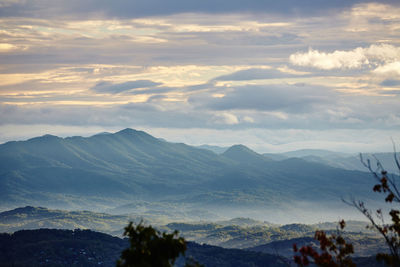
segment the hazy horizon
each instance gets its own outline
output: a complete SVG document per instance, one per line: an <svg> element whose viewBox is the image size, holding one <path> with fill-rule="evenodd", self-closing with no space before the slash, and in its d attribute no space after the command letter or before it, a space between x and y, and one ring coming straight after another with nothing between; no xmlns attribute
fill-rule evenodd
<svg viewBox="0 0 400 267"><path fill-rule="evenodd" d="M136 130L143 131L155 137L174 143L184 143L195 147L202 146L214 146L222 148L228 148L235 145L244 145L258 153L281 153L298 151L303 150L324 150L334 152L350 154L369 153L393 153L393 143L388 150L384 150L368 151L365 147L360 149L364 151L338 150L338 147L313 146L312 143L309 147L305 146L291 146L286 144L282 145L277 144L277 145L270 146L266 149L262 144L258 146L253 144L241 143L233 141L231 143L227 142L219 142L214 140L209 143L194 140L193 138L189 139L187 143L181 140L174 135L167 132L168 139L164 136L157 136L149 132L145 129L133 129ZM103 131L92 132L95 128L90 131L84 131L82 134L78 131L67 132L61 131L46 131L44 130L38 131L36 135L22 135L18 138L6 140L0 143L0 145L14 141L26 141L32 138L37 138L46 135L52 135L64 138L79 136L87 138L98 134L107 133L114 134L124 129L108 131L104 129L98 129ZM161 134L165 133L164 129L154 131ZM200 139L207 140L203 138L198 138Z"/></svg>

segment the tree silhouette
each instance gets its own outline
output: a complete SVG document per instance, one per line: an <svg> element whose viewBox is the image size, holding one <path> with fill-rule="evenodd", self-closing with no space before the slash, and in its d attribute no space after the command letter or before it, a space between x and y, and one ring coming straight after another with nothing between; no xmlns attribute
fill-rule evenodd
<svg viewBox="0 0 400 267"><path fill-rule="evenodd" d="M129 267L133 266L148 267L171 267L174 265L176 258L185 253L187 247L184 238L178 236L178 231L174 231L172 234L161 233L151 226L144 226L142 222L135 226L130 222L128 226L125 227L124 236L129 237L130 247L122 251L120 259L116 262L118 267ZM192 259L184 266L189 267L199 267L202 266Z"/></svg>
<svg viewBox="0 0 400 267"><path fill-rule="evenodd" d="M360 154L361 161L364 165L371 172L378 183L373 188L373 192L383 193L385 196L385 202L390 204L391 208L389 214L391 221L390 223L386 223L383 213L381 209L376 210L374 213L368 209L362 201L357 201L353 200L350 204L357 208L371 223L371 227L380 233L385 240L389 249L389 253L377 253L376 259L384 262L389 266L400 266L400 212L398 206L400 202L399 180L398 182L399 176L392 174L388 174L378 159L376 159L376 169L373 170L370 159L364 160ZM394 160L400 175L400 162L394 146Z"/></svg>

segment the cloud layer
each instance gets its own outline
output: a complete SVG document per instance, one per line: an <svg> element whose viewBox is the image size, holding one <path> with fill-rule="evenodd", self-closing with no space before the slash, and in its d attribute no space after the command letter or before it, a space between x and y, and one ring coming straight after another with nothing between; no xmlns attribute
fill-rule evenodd
<svg viewBox="0 0 400 267"><path fill-rule="evenodd" d="M91 89L96 92L103 93L110 93L115 94L128 91L135 91L136 89L140 89L142 90L148 88L157 87L155 86L161 85L161 83L157 83L150 80L138 80L134 81L130 81L121 83L115 83L115 84L110 82L104 81L98 83L93 87Z"/></svg>
<svg viewBox="0 0 400 267"><path fill-rule="evenodd" d="M322 132L349 132L347 143L357 144L360 133L369 137L361 142L375 143L373 136L391 136L396 139L400 124L399 98L400 94L400 7L397 1L370 2L360 1L260 1L163 1L35 1L6 0L0 3L0 129L11 134L13 129L36 129L41 125L47 129L66 129L70 127L76 132L84 132L85 128L111 130L129 127L173 132L183 138L194 129L222 137L223 133L246 132L247 139L241 142L255 144L262 141L256 136L266 130L271 141L274 130L279 135L293 131L299 133L299 141L282 136L277 144L310 144L317 132L323 135L330 147L341 142ZM5 136L0 141L12 139L12 135ZM13 130L17 137L19 130Z"/></svg>
<svg viewBox="0 0 400 267"><path fill-rule="evenodd" d="M209 0L197 1L173 0L175 1L155 0L133 0L128 2L123 0L115 0L111 2L106 0L88 0L82 1L72 0L68 1L56 0L33 0L29 1L15 0L5 0L0 5L1 9L0 16L47 17L70 17L74 18L79 17L111 17L126 18L150 16L158 16L185 13L224 13L253 12L260 13L265 12L285 14L301 14L305 15L332 10L343 10L357 4L366 2L362 0L332 1L316 0L300 1L295 0L287 0L278 2L270 0L249 0L245 2L237 0L225 1L213 1ZM381 0L380 3L394 4L398 4L397 0Z"/></svg>

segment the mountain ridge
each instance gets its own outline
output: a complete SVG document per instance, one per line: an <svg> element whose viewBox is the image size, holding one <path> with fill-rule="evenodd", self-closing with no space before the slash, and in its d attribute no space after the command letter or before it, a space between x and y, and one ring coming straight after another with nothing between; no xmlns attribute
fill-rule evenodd
<svg viewBox="0 0 400 267"><path fill-rule="evenodd" d="M272 160L242 145L234 145L220 155L207 150L180 143L171 143L152 136L144 132L127 128L113 134L94 135L90 137L70 137L62 138L48 135L30 139L26 141L10 142L0 146L0 198L3 208L28 205L45 206L49 203L55 208L63 208L84 209L89 207L93 210L112 208L137 201L152 202L156 201L176 203L179 207L183 205L213 208L219 213L220 208L225 207L222 212L248 207L264 209L292 209L296 212L296 205L301 202L314 202L319 205L324 202L340 202L340 198L347 194L353 194L368 199L375 199L370 193L373 179L365 172L349 171L301 159L292 158L280 161ZM371 178L371 184L365 183Z"/></svg>

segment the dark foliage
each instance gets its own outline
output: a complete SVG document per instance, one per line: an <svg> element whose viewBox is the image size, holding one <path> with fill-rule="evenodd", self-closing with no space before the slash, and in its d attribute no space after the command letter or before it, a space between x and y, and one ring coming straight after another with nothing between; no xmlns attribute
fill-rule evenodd
<svg viewBox="0 0 400 267"><path fill-rule="evenodd" d="M308 266L311 262L319 266L328 267L354 267L355 265L349 255L354 253L353 245L346 243L345 239L342 237L341 232L345 226L345 222L343 220L339 222L340 227L340 231L338 228L337 234L333 234L329 236L323 231L315 231L315 238L319 243L319 249L315 249L310 245L304 246L298 249L295 243L293 246L293 250L300 255L294 255L294 262L300 266Z"/></svg>
<svg viewBox="0 0 400 267"><path fill-rule="evenodd" d="M0 234L0 266L59 266L63 267L76 266L104 266L109 267L114 266L122 251L130 246L127 239L122 239L108 235L88 230L67 230L41 229L39 230L24 230L16 232L13 234ZM281 266L280 259L273 255L236 249L226 249L214 246L204 245L188 242L185 257L179 257L176 262L176 266L199 267L197 261L202 263L206 267L223 267L231 266L242 267Z"/></svg>
<svg viewBox="0 0 400 267"><path fill-rule="evenodd" d="M88 230L69 230L41 229L39 230L25 230L16 232L13 234L0 234L0 266L57 266L61 267L80 266L93 266L114 267L118 258L123 250L130 246L127 239L122 239L108 235ZM206 267L227 267L231 266L240 267L247 267L284 266L279 257L273 255L257 252L235 249L227 249L219 247L207 245L201 245L191 242L187 242L187 249L185 253L185 257L179 257L175 262L177 267L189 266L194 267L197 261L201 263ZM374 263L374 258L359 258L354 260L359 266L368 267L382 266ZM190 258L195 261L190 262Z"/></svg>
<svg viewBox="0 0 400 267"><path fill-rule="evenodd" d="M256 252L237 249L226 249L219 247L202 244L202 245L195 243L188 243L188 249L185 255L190 258L191 257L195 259L199 262L203 264L207 267L228 267L232 266L239 267L267 267L284 266L284 264L278 256Z"/></svg>
<svg viewBox="0 0 400 267"><path fill-rule="evenodd" d="M99 266L115 266L115 263L121 251L128 246L128 241L105 234L95 232L88 230L66 230L40 229L38 230L23 230L10 234L0 234L0 266Z"/></svg>
<svg viewBox="0 0 400 267"><path fill-rule="evenodd" d="M147 267L159 266L160 267L171 267L179 255L184 253L186 249L186 242L182 237L178 237L178 232L176 231L171 234L161 233L153 228L152 226L145 226L141 223L135 226L131 221L125 229L124 236L129 237L130 247L126 249L122 252L120 260L118 260L117 266L122 267L136 266Z"/></svg>

